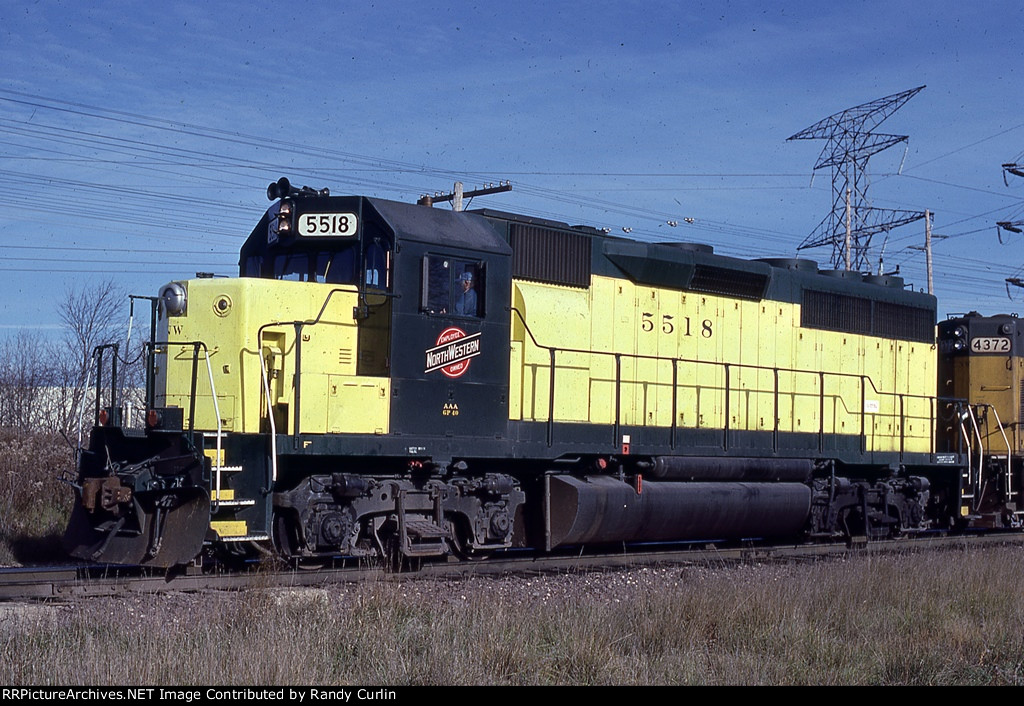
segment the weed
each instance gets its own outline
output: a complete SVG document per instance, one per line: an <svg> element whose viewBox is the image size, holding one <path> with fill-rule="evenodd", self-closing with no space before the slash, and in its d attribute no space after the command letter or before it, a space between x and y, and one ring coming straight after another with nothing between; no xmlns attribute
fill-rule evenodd
<svg viewBox="0 0 1024 706"><path fill-rule="evenodd" d="M65 558L60 546L60 538L67 523L72 502L72 491L57 479L61 472L73 468L73 455L68 444L57 435L0 428L0 565L53 562Z"/></svg>

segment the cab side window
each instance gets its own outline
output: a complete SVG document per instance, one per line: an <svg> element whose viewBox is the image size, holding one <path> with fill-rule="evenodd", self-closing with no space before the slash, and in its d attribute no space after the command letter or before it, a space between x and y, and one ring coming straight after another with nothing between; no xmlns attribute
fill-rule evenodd
<svg viewBox="0 0 1024 706"><path fill-rule="evenodd" d="M484 302L484 268L482 262L432 255L427 255L423 261L423 283L421 299L421 310L430 314L460 317L481 318L485 313Z"/></svg>
<svg viewBox="0 0 1024 706"><path fill-rule="evenodd" d="M455 277L455 285L453 289L453 302L452 311L455 315L479 318L482 314L482 301L481 288L482 284L480 274L481 268L472 263L459 263L453 273Z"/></svg>
<svg viewBox="0 0 1024 706"><path fill-rule="evenodd" d="M367 245L364 257L365 285L369 288L382 290L389 288L388 276L389 270L388 253L378 239Z"/></svg>
<svg viewBox="0 0 1024 706"><path fill-rule="evenodd" d="M450 279L450 261L446 258L431 256L425 256L423 262L421 304L421 310L427 313L434 314L446 313L450 302L451 283Z"/></svg>

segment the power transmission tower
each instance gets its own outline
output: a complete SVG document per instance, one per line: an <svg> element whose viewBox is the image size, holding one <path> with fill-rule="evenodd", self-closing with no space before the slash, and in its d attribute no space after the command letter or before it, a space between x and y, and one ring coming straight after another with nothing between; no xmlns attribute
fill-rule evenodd
<svg viewBox="0 0 1024 706"><path fill-rule="evenodd" d="M1003 175L1004 183L1008 185L1007 174L1011 174L1020 177L1024 177L1024 164L1019 164L1024 155L1020 155L1015 161L1002 164Z"/></svg>
<svg viewBox="0 0 1024 706"><path fill-rule="evenodd" d="M997 231L997 236L1002 244L1002 237L999 230L1006 230L1006 231L1018 234L1024 233L1021 226L1024 226L1024 221L1019 220L1015 221L996 221Z"/></svg>
<svg viewBox="0 0 1024 706"><path fill-rule="evenodd" d="M845 263L846 269L869 270L868 250L872 236L924 218L924 212L873 208L867 196L869 183L867 164L870 156L901 142L908 142L909 136L874 133L875 128L926 86L920 86L836 113L793 135L788 140L824 139L826 143L813 170L832 167L833 209L802 243L797 250L828 245L833 247L833 264L837 269Z"/></svg>
<svg viewBox="0 0 1024 706"><path fill-rule="evenodd" d="M1009 185L1009 181L1007 175L1011 175L1024 178L1024 164L1020 164L1024 158L1024 152L1012 162L1003 163L1002 166L1004 184ZM999 231L1004 230L1017 234L1024 232L1021 227L1024 223L1024 221L1018 220L1011 221L1007 220L996 222L997 230L997 235L1002 243L1002 237Z"/></svg>
<svg viewBox="0 0 1024 706"><path fill-rule="evenodd" d="M1002 164L1004 185L1010 186L1007 174L1024 178L1024 164L1021 163L1024 158L1024 153L1016 157L1014 161ZM1017 234L1024 233L1024 220L1005 220L996 222L998 239L1001 244L1003 243L1002 231ZM1024 288L1024 280L1018 277L1011 277L1005 279L1008 297L1013 298L1009 285Z"/></svg>

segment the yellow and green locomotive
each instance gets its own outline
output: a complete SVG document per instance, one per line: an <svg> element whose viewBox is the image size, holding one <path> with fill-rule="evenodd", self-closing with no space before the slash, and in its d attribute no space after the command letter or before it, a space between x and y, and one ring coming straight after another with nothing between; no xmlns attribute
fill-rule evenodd
<svg viewBox="0 0 1024 706"><path fill-rule="evenodd" d="M1024 506L1020 494L1024 487L1024 360L1024 326L1015 315L982 316L975 311L963 316L954 316L938 324L939 363L939 394L947 399L968 400L971 404L956 406L957 418L948 417L940 427L940 436L947 446L960 448L965 455L961 516L970 519L972 526L992 528L1020 527Z"/></svg>
<svg viewBox="0 0 1024 706"><path fill-rule="evenodd" d="M280 180L267 189L273 202L241 249L239 276L170 282L160 293L155 340L149 344L146 428L127 429L113 405L100 418L79 461L75 507L65 540L72 555L94 561L166 566L188 562L208 548L265 549L290 558L355 557L474 557L517 547L540 551L640 542L725 541L896 535L951 527L964 520L966 452L958 437L937 432L944 415L961 425L963 417L938 396L934 297L906 290L900 278L821 270L810 260L738 260L690 243L643 243L589 228L490 210L459 212L366 197L338 197Z"/></svg>

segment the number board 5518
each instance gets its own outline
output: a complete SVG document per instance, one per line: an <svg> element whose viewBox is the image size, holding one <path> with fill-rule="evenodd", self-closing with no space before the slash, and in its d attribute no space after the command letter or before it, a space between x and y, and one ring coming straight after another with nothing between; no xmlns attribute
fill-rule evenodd
<svg viewBox="0 0 1024 706"><path fill-rule="evenodd" d="M343 237L354 236L357 231L357 216L353 213L304 213L299 216L298 225L298 233L303 236L324 236Z"/></svg>

